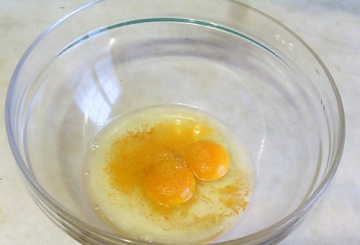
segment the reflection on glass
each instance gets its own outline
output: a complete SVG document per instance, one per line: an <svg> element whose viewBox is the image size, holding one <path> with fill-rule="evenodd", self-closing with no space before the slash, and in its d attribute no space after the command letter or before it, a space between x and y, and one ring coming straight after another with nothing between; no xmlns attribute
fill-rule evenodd
<svg viewBox="0 0 360 245"><path fill-rule="evenodd" d="M100 128L104 126L109 118L112 106L120 95L122 90L119 80L115 71L111 56L106 56L95 64L92 68L85 71L81 77L81 82L80 80L81 87L75 96L78 106L84 113L86 118L86 122L90 122Z"/></svg>
<svg viewBox="0 0 360 245"><path fill-rule="evenodd" d="M109 42L109 46L112 46L115 42L115 38L111 38Z"/></svg>

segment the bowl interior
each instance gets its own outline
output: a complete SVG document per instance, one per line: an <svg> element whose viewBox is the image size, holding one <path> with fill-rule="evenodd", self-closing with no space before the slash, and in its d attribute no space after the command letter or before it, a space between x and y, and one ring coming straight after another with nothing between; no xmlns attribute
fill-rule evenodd
<svg viewBox="0 0 360 245"><path fill-rule="evenodd" d="M329 150L330 131L323 107L327 102L313 83L312 76L302 69L294 58L287 55L289 45L275 46L264 36L255 35L248 30L237 29L202 19L194 19L168 15L101 24L87 32L76 31L66 44L62 43L59 50L43 59L36 69L21 98L21 133L24 159L31 179L58 205L68 211L71 216L102 230L115 234L95 213L89 200L84 182L85 175L84 162L93 140L100 131L117 118L140 109L160 105L182 105L199 109L221 121L243 145L250 157L254 174L254 183L251 202L240 222L216 242L227 241L250 235L269 227L287 217L306 201L318 186L329 167L325 156ZM317 59L308 60L307 67L325 79L326 71L320 69ZM242 6L247 11L244 20L253 19L252 10ZM48 35L59 35L55 29Z"/></svg>

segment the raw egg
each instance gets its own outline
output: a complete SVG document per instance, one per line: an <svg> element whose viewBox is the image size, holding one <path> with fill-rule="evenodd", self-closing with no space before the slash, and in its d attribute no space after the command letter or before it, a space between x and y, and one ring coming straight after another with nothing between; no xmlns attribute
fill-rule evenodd
<svg viewBox="0 0 360 245"><path fill-rule="evenodd" d="M175 160L174 158L169 161L156 163L147 171L147 175L144 180L144 186L147 193L154 201L161 205L169 206L178 205L183 203L187 201L192 197L195 190L195 178L193 172L189 168Z"/></svg>
<svg viewBox="0 0 360 245"><path fill-rule="evenodd" d="M212 117L199 110L183 106L158 106L137 111L119 118L104 128L92 142L97 144L98 148L90 148L85 167L86 175L86 183L89 195L90 204L97 207L94 211L119 234L126 238L169 244L200 243L211 241L225 232L239 220L249 203L252 184L251 164L240 143L233 138L231 132L222 124Z"/></svg>
<svg viewBox="0 0 360 245"><path fill-rule="evenodd" d="M213 181L219 179L225 175L228 170L230 163L229 155L225 149L220 145L213 141L207 140L201 140L193 143L189 145L184 158L186 163L193 172L200 180L209 181Z"/></svg>

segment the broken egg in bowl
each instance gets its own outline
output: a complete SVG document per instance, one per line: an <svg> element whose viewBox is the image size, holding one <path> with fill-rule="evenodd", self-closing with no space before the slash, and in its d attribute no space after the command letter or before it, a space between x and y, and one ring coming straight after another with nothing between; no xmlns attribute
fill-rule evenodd
<svg viewBox="0 0 360 245"><path fill-rule="evenodd" d="M7 94L5 115L8 138L15 157L30 193L42 210L58 225L76 240L84 244L118 245L123 244L271 244L281 241L298 226L329 184L339 163L344 143L344 116L340 96L327 68L309 47L286 27L260 12L236 1L210 0L157 0L153 1L105 0L91 3L70 14L53 25L33 43L24 55L14 73Z"/></svg>

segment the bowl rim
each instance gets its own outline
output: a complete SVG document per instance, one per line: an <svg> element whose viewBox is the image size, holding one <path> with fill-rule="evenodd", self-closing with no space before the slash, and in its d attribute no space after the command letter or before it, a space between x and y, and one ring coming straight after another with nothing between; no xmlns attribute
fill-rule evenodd
<svg viewBox="0 0 360 245"><path fill-rule="evenodd" d="M28 48L21 58L14 71L8 87L5 104L5 122L7 135L10 147L27 186L30 190L30 193L42 210L44 209L48 208L68 222L76 227L90 231L97 237L92 241L97 242L106 240L112 244L148 244L147 242L124 238L112 234L95 227L74 216L43 189L25 163L18 148L11 117L12 111L12 103L14 91L18 80L18 76L25 62L34 49L45 36L64 21L82 11L99 3L110 0L95 0L73 11L61 18L45 30ZM301 221L329 185L339 165L343 151L345 142L345 119L343 105L339 91L333 78L323 62L320 58L306 42L301 39L298 35L283 24L272 17L246 4L242 3L237 0L227 0L241 5L262 16L283 29L300 42L305 48L319 63L332 87L332 92L335 96L337 105L337 112L339 116L339 126L338 124L339 134L337 140L338 145L335 151L331 166L319 185L310 196L299 205L299 207L282 219L264 229L243 237L229 241L216 243L211 243L225 245L266 243L273 241L280 241L273 238L279 237L282 241L282 235L290 233L293 229L292 225ZM40 200L47 204L38 203ZM52 215L43 210L48 216Z"/></svg>

